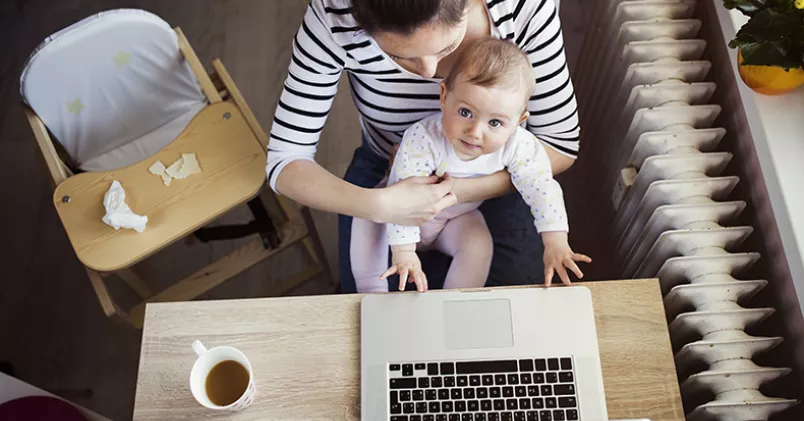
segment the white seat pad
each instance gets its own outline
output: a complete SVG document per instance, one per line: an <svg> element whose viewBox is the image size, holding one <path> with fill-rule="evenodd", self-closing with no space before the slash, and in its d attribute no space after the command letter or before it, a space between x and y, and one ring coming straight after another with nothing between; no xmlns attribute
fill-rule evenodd
<svg viewBox="0 0 804 421"><path fill-rule="evenodd" d="M144 159L163 148L183 130L195 114L205 106L206 102L196 79L179 50L176 33L166 22L149 12L131 9L120 9L94 15L56 33L44 41L32 55L21 77L21 95L81 169L89 171L109 170L129 165Z"/></svg>

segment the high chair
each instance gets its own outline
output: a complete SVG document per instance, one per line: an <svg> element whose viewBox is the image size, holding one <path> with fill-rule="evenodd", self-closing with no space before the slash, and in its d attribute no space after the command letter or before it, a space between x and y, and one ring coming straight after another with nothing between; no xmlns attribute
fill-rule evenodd
<svg viewBox="0 0 804 421"><path fill-rule="evenodd" d="M104 312L140 328L147 302L191 300L269 257L298 244L311 262L306 269L273 285L270 295L278 295L319 274L334 286L330 269L308 208L294 206L269 190L267 208L258 196L265 184L265 167L268 139L220 59L212 62L213 71L208 75L180 29L171 27L159 17L141 10L119 9L89 17L49 37L31 56L20 79L23 108L55 186L53 203L79 260L83 263ZM191 233L202 242L256 235L249 243L156 294L150 287L132 268L135 264ZM104 195L114 180L119 181L126 193L125 200L133 212L149 218L142 234L130 229L116 230L102 221ZM158 159L168 166L186 153L195 153L202 172L164 184L162 178L149 172L149 167ZM141 302L126 312L112 297L103 279L116 273L141 297ZM236 206L247 203L255 219L245 225L203 227Z"/></svg>

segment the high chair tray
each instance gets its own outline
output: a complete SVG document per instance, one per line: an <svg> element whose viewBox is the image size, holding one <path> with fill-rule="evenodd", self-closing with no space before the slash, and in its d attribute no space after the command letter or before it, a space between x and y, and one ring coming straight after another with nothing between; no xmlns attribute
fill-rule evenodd
<svg viewBox="0 0 804 421"><path fill-rule="evenodd" d="M128 267L156 252L165 246L207 224L227 211L257 195L265 181L265 152L237 107L230 102L220 102L203 108L179 136L158 153L145 160L117 170L76 174L58 185L54 193L53 202L80 261L89 268L103 272L109 272ZM119 181L126 193L125 201L134 213L148 217L147 225L142 234L130 229L116 230L102 221L105 211L102 199L114 180ZM181 157L181 153L195 153L202 171L182 179L173 179L169 186L164 185L161 178L150 173L148 169L157 159L167 166Z"/></svg>

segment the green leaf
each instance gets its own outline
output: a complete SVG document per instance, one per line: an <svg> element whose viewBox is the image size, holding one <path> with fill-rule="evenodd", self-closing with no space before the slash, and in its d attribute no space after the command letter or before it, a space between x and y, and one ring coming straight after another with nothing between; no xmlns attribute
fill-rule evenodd
<svg viewBox="0 0 804 421"><path fill-rule="evenodd" d="M724 6L728 9L736 9L746 15L750 16L760 10L764 8L764 6L761 1L757 0L724 0L723 2Z"/></svg>
<svg viewBox="0 0 804 421"><path fill-rule="evenodd" d="M780 67L787 70L797 68L802 65L800 54L797 58L789 57L779 53L778 49L771 44L767 43L755 43L738 43L733 47L739 47L743 58L742 64L747 65L756 65Z"/></svg>
<svg viewBox="0 0 804 421"><path fill-rule="evenodd" d="M737 33L737 38L746 39L750 39L762 42L784 43L789 45L796 41L800 42L802 39L802 22L796 19L795 15L779 12L772 9L765 9L755 14Z"/></svg>
<svg viewBox="0 0 804 421"><path fill-rule="evenodd" d="M749 20L737 33L735 39L728 44L733 48L741 48L746 64L775 66L787 68L796 68L802 64L802 53L804 53L804 21L799 11L783 12L772 9L765 9L754 14Z"/></svg>
<svg viewBox="0 0 804 421"><path fill-rule="evenodd" d="M794 10L793 0L723 0L724 7L728 9L736 9L748 16L751 16L760 11L770 8L781 10Z"/></svg>

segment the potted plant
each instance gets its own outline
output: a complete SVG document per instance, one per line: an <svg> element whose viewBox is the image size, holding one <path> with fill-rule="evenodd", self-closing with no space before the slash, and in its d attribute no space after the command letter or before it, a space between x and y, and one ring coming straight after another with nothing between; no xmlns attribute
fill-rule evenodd
<svg viewBox="0 0 804 421"><path fill-rule="evenodd" d="M738 49L738 67L741 77L746 84L758 93L772 95L788 92L804 84L804 18L804 0L724 0L724 6L728 9L736 9L750 18L738 31L735 38L729 42L729 47Z"/></svg>

